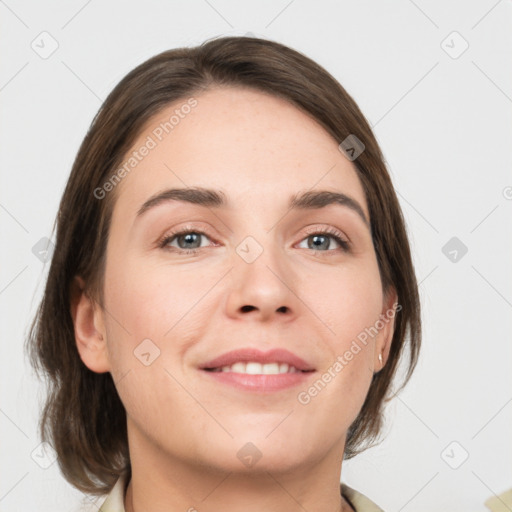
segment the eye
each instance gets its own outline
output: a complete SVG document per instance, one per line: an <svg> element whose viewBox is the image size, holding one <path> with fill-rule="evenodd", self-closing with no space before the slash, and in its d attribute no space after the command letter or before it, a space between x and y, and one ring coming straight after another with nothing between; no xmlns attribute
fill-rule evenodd
<svg viewBox="0 0 512 512"><path fill-rule="evenodd" d="M199 230L182 230L174 233L166 234L159 243L159 247L188 254L195 254L202 248L209 244L203 245L202 242L206 239L210 240L207 234Z"/></svg>
<svg viewBox="0 0 512 512"><path fill-rule="evenodd" d="M184 230L168 233L157 243L160 248L184 254L197 254L203 248L213 244L212 239L203 231L196 229L184 229ZM341 251L345 252L349 252L350 248L350 244L339 231L333 228L326 229L316 228L309 231L308 236L301 241L301 245L306 242L307 247L299 247L311 250L317 253L325 252L330 253ZM206 241L212 242L209 245Z"/></svg>
<svg viewBox="0 0 512 512"><path fill-rule="evenodd" d="M316 252L333 252L333 250L340 249L344 252L348 252L350 249L350 243L344 239L342 234L334 228L327 229L317 229L311 230L307 237L300 244L307 243L307 247L300 247L303 248L310 249Z"/></svg>

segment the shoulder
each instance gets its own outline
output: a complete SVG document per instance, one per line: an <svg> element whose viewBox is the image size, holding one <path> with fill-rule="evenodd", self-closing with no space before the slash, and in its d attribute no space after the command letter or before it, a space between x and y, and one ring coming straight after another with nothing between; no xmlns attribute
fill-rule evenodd
<svg viewBox="0 0 512 512"><path fill-rule="evenodd" d="M340 483L342 496L346 498L352 506L356 512L385 512L381 508L363 494L343 483Z"/></svg>
<svg viewBox="0 0 512 512"><path fill-rule="evenodd" d="M124 500L126 489L128 483L128 479L126 474L121 475L110 492L106 497L101 506L96 512L125 512L124 504Z"/></svg>

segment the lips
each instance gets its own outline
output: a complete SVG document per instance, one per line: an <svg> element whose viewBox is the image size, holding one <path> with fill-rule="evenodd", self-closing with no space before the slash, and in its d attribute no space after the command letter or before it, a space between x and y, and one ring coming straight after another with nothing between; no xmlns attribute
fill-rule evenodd
<svg viewBox="0 0 512 512"><path fill-rule="evenodd" d="M285 363L299 371L308 372L316 370L313 366L295 354L285 349L275 349L265 352L252 348L234 350L223 354L201 365L200 368L204 370L214 370L240 362L256 362L261 364L276 363L280 364Z"/></svg>

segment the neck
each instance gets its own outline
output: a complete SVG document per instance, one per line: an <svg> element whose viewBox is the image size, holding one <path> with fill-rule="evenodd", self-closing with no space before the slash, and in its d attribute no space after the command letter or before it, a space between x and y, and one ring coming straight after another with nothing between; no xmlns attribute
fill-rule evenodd
<svg viewBox="0 0 512 512"><path fill-rule="evenodd" d="M340 494L341 457L338 445L322 460L304 462L300 467L285 471L277 471L263 465L241 472L227 471L215 466L200 464L192 460L184 460L178 457L171 457L160 448L153 446L146 439L146 443L130 443L130 454L132 475L126 491L125 502L126 512L168 512L174 510L193 512L205 512L214 511L233 512L243 510L247 512L280 512L284 510L291 512L318 511L349 512L354 510Z"/></svg>

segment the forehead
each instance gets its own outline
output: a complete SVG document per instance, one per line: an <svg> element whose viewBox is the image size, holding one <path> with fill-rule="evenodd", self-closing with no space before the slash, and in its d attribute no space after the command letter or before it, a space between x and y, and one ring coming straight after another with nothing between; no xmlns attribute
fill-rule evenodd
<svg viewBox="0 0 512 512"><path fill-rule="evenodd" d="M125 157L124 163L131 157L133 165L118 186L115 211L124 216L134 216L138 208L149 196L167 188L197 186L222 190L233 204L257 204L261 207L281 206L298 190L328 189L342 191L354 197L360 204L368 217L363 190L353 164L345 158L338 148L338 142L311 117L281 98L247 88L220 87L178 101L166 107L147 122Z"/></svg>

